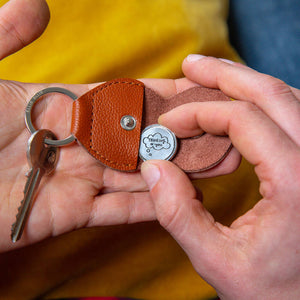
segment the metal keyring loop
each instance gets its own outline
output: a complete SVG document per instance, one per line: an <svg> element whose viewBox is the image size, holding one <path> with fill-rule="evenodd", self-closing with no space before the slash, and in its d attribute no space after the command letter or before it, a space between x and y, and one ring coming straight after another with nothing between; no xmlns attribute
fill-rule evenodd
<svg viewBox="0 0 300 300"><path fill-rule="evenodd" d="M31 118L31 114L33 107L39 98L44 95L48 93L60 93L64 94L68 96L75 101L78 97L70 91L66 89L58 87L50 87L42 90L35 94L28 103L25 110L25 122L27 127L31 133L32 134L38 130L33 126L33 124ZM65 146L75 141L75 137L71 134L70 136L64 139L60 140L54 140L46 139L45 142L46 144L54 146Z"/></svg>

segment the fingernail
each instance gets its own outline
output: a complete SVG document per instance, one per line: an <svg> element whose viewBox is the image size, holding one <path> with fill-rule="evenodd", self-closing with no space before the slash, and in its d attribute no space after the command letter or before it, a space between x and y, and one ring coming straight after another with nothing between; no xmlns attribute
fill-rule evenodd
<svg viewBox="0 0 300 300"><path fill-rule="evenodd" d="M145 162L144 164L143 162L141 169L141 173L148 186L150 190L154 187L160 178L160 171L158 167L150 162Z"/></svg>
<svg viewBox="0 0 300 300"><path fill-rule="evenodd" d="M163 114L158 117L158 122L157 120L158 124L161 124L162 120L163 120L164 116L166 113Z"/></svg>
<svg viewBox="0 0 300 300"><path fill-rule="evenodd" d="M221 58L219 58L219 60L229 64L234 64L235 62L227 59Z"/></svg>
<svg viewBox="0 0 300 300"><path fill-rule="evenodd" d="M186 59L187 62L194 62L206 57L206 56L198 54L191 54L187 56Z"/></svg>

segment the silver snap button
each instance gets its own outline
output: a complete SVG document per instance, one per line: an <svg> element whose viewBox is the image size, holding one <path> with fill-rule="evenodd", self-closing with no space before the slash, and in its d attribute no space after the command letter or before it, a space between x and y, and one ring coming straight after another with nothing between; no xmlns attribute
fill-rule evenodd
<svg viewBox="0 0 300 300"><path fill-rule="evenodd" d="M140 144L139 153L140 158L144 161L152 159L169 160L173 158L176 152L177 148L177 140L175 135L172 131L165 127L157 124L154 124L149 126L144 129L141 135L141 140Z"/></svg>
<svg viewBox="0 0 300 300"><path fill-rule="evenodd" d="M135 118L129 115L126 115L121 118L120 123L122 128L129 131L134 129L136 126L136 122Z"/></svg>

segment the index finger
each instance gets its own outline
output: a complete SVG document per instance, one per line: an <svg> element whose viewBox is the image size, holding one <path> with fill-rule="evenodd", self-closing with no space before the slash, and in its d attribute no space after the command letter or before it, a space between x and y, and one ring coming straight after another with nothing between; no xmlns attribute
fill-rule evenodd
<svg viewBox="0 0 300 300"><path fill-rule="evenodd" d="M207 87L220 89L227 95L235 99L246 101L255 104L264 112L281 128L294 140L294 142L300 144L300 102L298 98L299 94L296 89L290 87L282 81L273 77L258 72L249 68L242 68L237 65L226 63L218 59L211 57L192 56L193 60L188 58L183 61L183 71L188 78Z"/></svg>
<svg viewBox="0 0 300 300"><path fill-rule="evenodd" d="M261 181L263 181L269 186L275 186L274 182L282 181L283 174L283 170L289 170L293 169L296 156L300 156L298 148L290 138L270 119L258 108L255 105L248 102L236 101L209 101L211 102L191 103L180 106L165 114L160 117L160 123L174 131L179 137L191 137L203 131L217 135L229 135L234 146L248 161L256 167L256 171Z"/></svg>

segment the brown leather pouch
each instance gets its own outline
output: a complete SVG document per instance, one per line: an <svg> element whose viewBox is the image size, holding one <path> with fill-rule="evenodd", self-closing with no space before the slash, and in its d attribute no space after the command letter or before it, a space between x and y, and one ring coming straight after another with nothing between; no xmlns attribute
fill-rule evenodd
<svg viewBox="0 0 300 300"><path fill-rule="evenodd" d="M137 80L124 78L110 81L98 86L80 97L74 102L73 107L71 131L79 143L83 145L92 156L108 167L123 171L134 171L138 169L141 163L139 156L139 150L141 131L151 124L156 124L159 116L177 106L190 102L213 101L226 101L231 100L218 90L201 87L195 87L185 91L173 97L165 99L149 88L145 87L143 83ZM186 172L199 172L212 168L222 161L231 149L231 143L228 137L210 135L206 133L198 137L183 139L178 139L178 150L172 161ZM124 129L121 125L121 121L124 116L132 116L135 121L134 127L131 131Z"/></svg>

